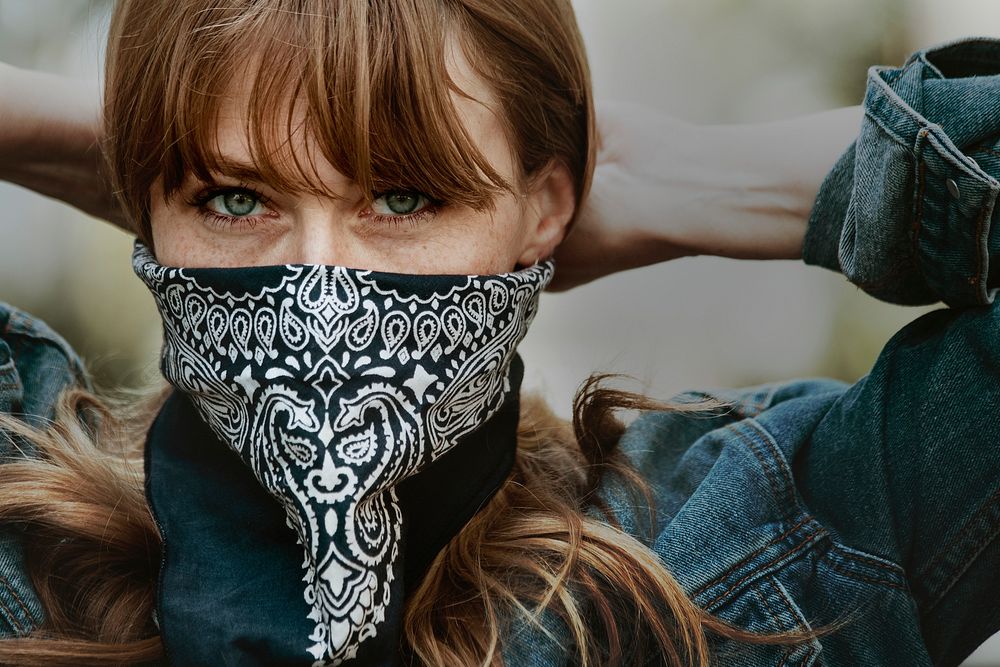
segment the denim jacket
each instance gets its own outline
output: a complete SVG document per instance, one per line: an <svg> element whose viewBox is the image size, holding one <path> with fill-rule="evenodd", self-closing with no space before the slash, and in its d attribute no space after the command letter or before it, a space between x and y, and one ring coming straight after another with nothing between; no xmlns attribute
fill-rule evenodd
<svg viewBox="0 0 1000 667"><path fill-rule="evenodd" d="M870 373L854 384L813 377L740 389L690 391L673 398L680 401L712 396L732 403L726 411L700 419L668 412L646 412L628 425L621 448L651 485L655 504L653 516L610 476L600 491L623 528L652 548L694 602L725 621L756 632L777 632L846 622L837 632L796 646L752 646L717 640L714 664L731 666L800 665L956 665L1000 626L1000 459L993 450L1000 441L1000 304L994 302L1000 236L991 233L1000 174L1000 39L960 39L915 52L901 67L870 67L860 133L826 176L811 212L803 247L804 262L835 270L878 299L905 304L940 303L948 305L908 323L886 344ZM85 381L78 358L54 332L21 312L0 303L0 409L40 423L51 414L53 400L62 386ZM14 531L8 531L0 544L0 630L7 635L24 634L41 621L41 608L24 573ZM571 664L569 635L557 617L543 614L539 625L512 619L503 655L510 666L540 667Z"/></svg>
<svg viewBox="0 0 1000 667"><path fill-rule="evenodd" d="M57 397L64 387L78 385L90 388L89 379L79 358L66 341L43 322L0 301L0 413L18 416L34 427L40 427L53 417ZM17 527L0 525L0 637L22 635L37 627L44 617L43 609L26 573ZM17 440L0 429L0 461L34 454L23 441Z"/></svg>

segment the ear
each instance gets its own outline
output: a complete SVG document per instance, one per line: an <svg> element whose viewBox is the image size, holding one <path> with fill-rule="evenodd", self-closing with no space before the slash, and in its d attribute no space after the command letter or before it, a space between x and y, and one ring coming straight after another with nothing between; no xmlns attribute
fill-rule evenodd
<svg viewBox="0 0 1000 667"><path fill-rule="evenodd" d="M550 257L564 237L576 207L574 183L569 169L560 162L552 161L532 179L529 184L525 214L528 218L523 245L518 261L519 266L529 266L540 260Z"/></svg>

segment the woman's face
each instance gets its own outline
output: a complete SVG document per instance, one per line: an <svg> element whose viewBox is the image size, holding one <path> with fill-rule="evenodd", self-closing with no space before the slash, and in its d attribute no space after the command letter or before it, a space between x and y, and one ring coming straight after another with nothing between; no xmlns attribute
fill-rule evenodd
<svg viewBox="0 0 1000 667"><path fill-rule="evenodd" d="M224 267L297 263L327 264L400 273L497 274L549 257L561 240L574 209L573 183L567 169L555 166L520 196L504 192L496 198L494 210L479 211L460 205L437 206L420 192L387 192L370 204L355 182L336 170L301 131L291 136L281 157L317 155L316 170L326 186L342 198L277 190L254 173L244 129L247 87L236 86L221 110L217 128L219 151L229 168L214 174L214 183L205 183L189 175L179 190L164 201L159 180L151 190L151 228L158 261L166 266ZM448 67L454 81L474 99L488 101L490 106L452 94L457 108L469 135L499 174L514 184L516 164L499 120L490 109L493 105L490 89L471 69L459 48L450 48Z"/></svg>

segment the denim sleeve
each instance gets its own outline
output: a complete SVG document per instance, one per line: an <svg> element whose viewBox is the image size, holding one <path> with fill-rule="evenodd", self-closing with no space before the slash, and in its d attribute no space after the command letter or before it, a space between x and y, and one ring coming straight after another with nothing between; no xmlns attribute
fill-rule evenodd
<svg viewBox="0 0 1000 667"><path fill-rule="evenodd" d="M65 340L40 320L8 304L0 302L0 413L13 416L37 427L45 425L53 416L57 398L65 387L77 385L92 389L89 377L80 358ZM45 617L44 610L29 576L22 546L21 528L13 525L0 525L0 639L27 635L42 624ZM29 444L0 430L0 463L36 455Z"/></svg>
<svg viewBox="0 0 1000 667"><path fill-rule="evenodd" d="M10 413L34 426L41 426L52 417L58 396L66 386L77 385L92 389L91 380L80 357L67 341L41 320L0 300L0 412ZM5 448L0 448L0 454L8 454Z"/></svg>
<svg viewBox="0 0 1000 667"><path fill-rule="evenodd" d="M804 262L842 272L850 281L878 299L912 305L942 302L955 308L991 304L1000 279L1000 234L993 233L1000 174L1000 39L965 38L913 53L900 68L873 66L868 71L863 120L856 140L844 151L823 182L810 214L802 249Z"/></svg>
<svg viewBox="0 0 1000 667"><path fill-rule="evenodd" d="M935 665L957 665L983 641L1000 629L1000 462L1000 306L1000 299L985 308L940 308L909 323L887 343L869 374L850 387L830 408L797 455L793 470L806 506L846 545L899 564L904 570L925 643Z"/></svg>

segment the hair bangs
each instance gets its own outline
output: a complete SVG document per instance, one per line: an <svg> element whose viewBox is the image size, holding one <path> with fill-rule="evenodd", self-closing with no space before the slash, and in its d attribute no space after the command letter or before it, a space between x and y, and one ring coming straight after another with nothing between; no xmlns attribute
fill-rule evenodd
<svg viewBox="0 0 1000 667"><path fill-rule="evenodd" d="M165 147L161 168L165 197L178 190L189 174L210 183L216 173L259 179L275 189L339 197L320 176L317 165L321 157L371 197L391 189L416 189L438 200L482 210L490 207L497 193L513 188L486 160L467 132L451 94L465 95L449 76L446 63L448 27L452 22L445 11L412 1L370 3L365 0L313 3L324 19L317 21L317 13L302 14L302 2L272 2L253 10L232 5L195 14L183 55L167 75L163 105ZM239 116L251 164L241 167L224 158L217 135L226 119L222 114Z"/></svg>

